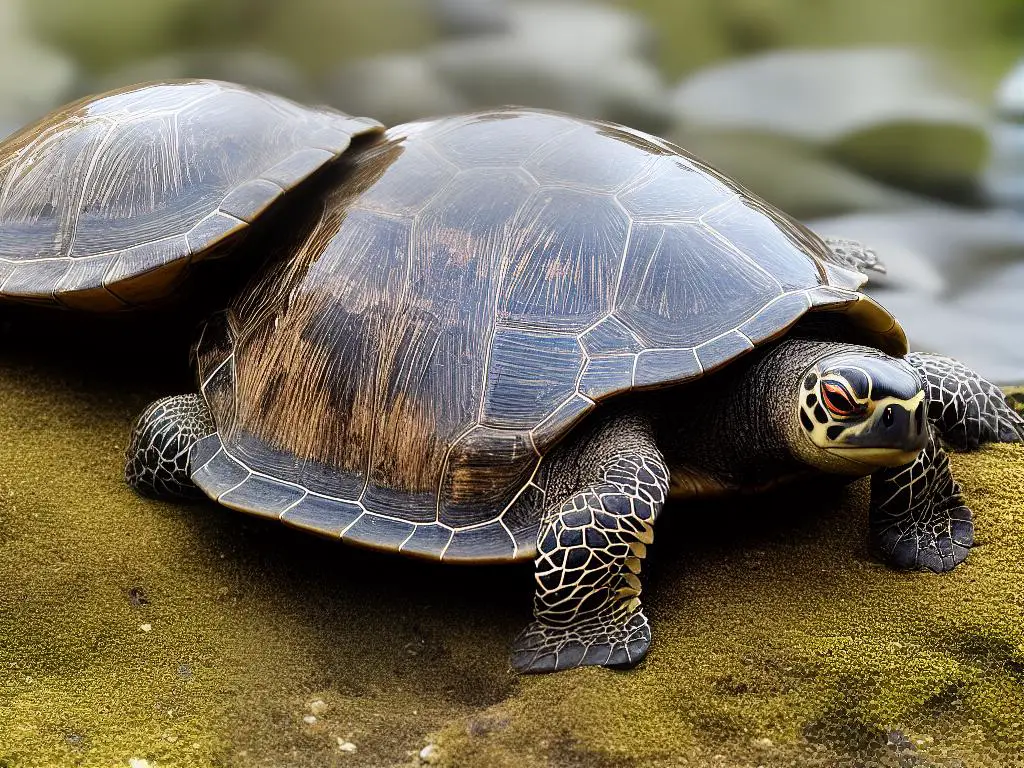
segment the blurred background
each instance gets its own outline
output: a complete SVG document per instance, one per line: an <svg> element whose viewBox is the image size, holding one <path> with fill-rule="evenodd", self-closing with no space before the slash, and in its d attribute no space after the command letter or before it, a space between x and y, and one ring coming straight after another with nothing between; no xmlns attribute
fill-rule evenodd
<svg viewBox="0 0 1024 768"><path fill-rule="evenodd" d="M1024 2L1018 0L545 0L80 0L0 0L0 137L71 99L142 80L199 76L236 81L393 122L510 102L618 121L667 137L703 157L820 232L862 239L875 248L890 270L870 288L906 325L916 348L955 355L1001 383L1024 383L1024 157Z"/></svg>

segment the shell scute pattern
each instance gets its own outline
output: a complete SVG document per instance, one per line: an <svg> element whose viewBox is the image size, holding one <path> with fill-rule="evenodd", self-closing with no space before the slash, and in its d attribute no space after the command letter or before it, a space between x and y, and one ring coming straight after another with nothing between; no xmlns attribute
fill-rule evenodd
<svg viewBox="0 0 1024 768"><path fill-rule="evenodd" d="M379 123L323 109L310 109L270 94L216 81L188 80L136 86L75 102L0 144L0 296L104 311L145 303L169 293L189 263L206 257L219 245L240 232L276 199L347 149L353 137L381 130Z"/></svg>
<svg viewBox="0 0 1024 768"><path fill-rule="evenodd" d="M202 377L220 429L215 450L251 474L222 498L251 511L258 494L247 492L246 482L281 484L273 512L282 520L370 546L448 560L505 560L531 558L545 495L543 460L550 448L603 400L634 388L666 386L695 378L783 332L812 306L840 308L861 302L854 290L831 287L820 260L822 245L813 235L674 146L635 131L543 112L506 110L398 126L369 148L342 157L320 208L284 242L285 256L272 261L220 320L209 327L198 350L201 373L230 360L232 397L225 397L216 377ZM210 476L213 460L195 473L196 483L225 492ZM854 318L890 323L866 304Z"/></svg>

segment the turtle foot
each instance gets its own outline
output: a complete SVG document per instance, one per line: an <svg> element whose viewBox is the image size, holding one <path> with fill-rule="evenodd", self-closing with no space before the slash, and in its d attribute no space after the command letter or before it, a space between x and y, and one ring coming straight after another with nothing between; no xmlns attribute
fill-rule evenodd
<svg viewBox="0 0 1024 768"><path fill-rule="evenodd" d="M925 570L937 573L948 572L965 560L973 544L973 527L970 510L962 505L948 510L948 517L941 521L929 521L928 525L902 530L897 526L879 532L876 539L879 548L886 561L891 567L902 570Z"/></svg>
<svg viewBox="0 0 1024 768"><path fill-rule="evenodd" d="M645 657L651 642L651 633L648 620L641 610L637 610L624 622L618 625L595 620L587 623L563 627L552 626L540 621L534 621L517 637L512 647L511 662L514 669L521 673L542 673L592 665L620 668L630 668L636 665Z"/></svg>
<svg viewBox="0 0 1024 768"><path fill-rule="evenodd" d="M973 527L970 509L963 503L960 487L951 475L948 458L933 430L926 446L913 462L901 467L885 468L876 471L872 477L872 498L869 515L872 538L887 563L894 568L908 570L926 570L941 574L952 570L966 558L973 543Z"/></svg>
<svg viewBox="0 0 1024 768"><path fill-rule="evenodd" d="M133 431L126 454L125 478L128 484L141 494L156 498L200 498L203 494L191 481L188 463L190 448L197 440L214 431L215 426L208 408L199 394L189 394L164 398L151 404L139 418Z"/></svg>

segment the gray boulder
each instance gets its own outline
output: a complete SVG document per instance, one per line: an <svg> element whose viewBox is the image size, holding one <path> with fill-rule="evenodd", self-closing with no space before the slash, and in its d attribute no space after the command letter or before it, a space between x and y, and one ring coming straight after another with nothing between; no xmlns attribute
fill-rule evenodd
<svg viewBox="0 0 1024 768"><path fill-rule="evenodd" d="M327 99L331 104L347 112L371 116L388 126L420 118L469 110L470 102L445 83L424 56L416 54L394 54L358 60L343 66L327 79L323 88Z"/></svg>
<svg viewBox="0 0 1024 768"><path fill-rule="evenodd" d="M503 18L501 31L444 40L418 53L386 55L344 64L326 80L325 90L333 104L345 110L369 113L389 123L464 109L483 108L511 104L556 109L586 117L611 119L653 132L662 132L670 123L663 82L649 55L653 47L651 30L636 15L614 8L577 2L543 2L525 0L511 4L484 3ZM442 4L454 7L462 3Z"/></svg>
<svg viewBox="0 0 1024 768"><path fill-rule="evenodd" d="M511 25L509 0L430 0L430 6L440 32L447 37L471 37L481 35L507 32Z"/></svg>
<svg viewBox="0 0 1024 768"><path fill-rule="evenodd" d="M667 137L747 186L753 192L799 218L831 216L852 211L891 211L921 206L920 196L884 184L845 166L827 156L818 148L785 136L730 129L715 130L697 127L676 128Z"/></svg>
<svg viewBox="0 0 1024 768"><path fill-rule="evenodd" d="M1019 340L1024 320L1024 214L1007 211L978 211L931 205L914 211L854 215L808 222L820 234L857 238L872 247L889 270L885 276L872 276L866 289L901 319L915 349L952 355L1001 383L1024 383L1024 349Z"/></svg>
<svg viewBox="0 0 1024 768"><path fill-rule="evenodd" d="M987 145L985 112L955 84L955 77L936 59L918 51L893 47L838 51L786 50L760 55L703 70L683 81L673 95L673 105L681 125L717 130L727 129L785 137L807 144L859 172L905 188L933 192L969 187L984 163Z"/></svg>
<svg viewBox="0 0 1024 768"><path fill-rule="evenodd" d="M990 199L997 204L1024 209L1024 59L1021 59L1000 85L995 98L995 121L991 129L991 158L985 174L985 186Z"/></svg>

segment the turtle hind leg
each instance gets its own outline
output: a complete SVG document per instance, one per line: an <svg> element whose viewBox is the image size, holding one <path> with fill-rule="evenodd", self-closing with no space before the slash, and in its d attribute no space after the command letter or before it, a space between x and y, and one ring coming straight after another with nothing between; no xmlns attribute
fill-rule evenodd
<svg viewBox="0 0 1024 768"><path fill-rule="evenodd" d="M201 395L196 393L162 398L149 405L140 416L132 432L126 455L125 480L137 491L144 495L159 498L197 498L203 495L192 482L188 466L189 450L196 441L214 432L216 428L210 411Z"/></svg>
<svg viewBox="0 0 1024 768"><path fill-rule="evenodd" d="M929 404L928 418L946 443L957 449L972 450L987 442L1024 442L1024 419L1010 406L1001 390L966 366L950 358L934 354L910 353L905 358L921 375L925 382Z"/></svg>
<svg viewBox="0 0 1024 768"><path fill-rule="evenodd" d="M889 565L902 570L927 570L938 573L950 571L965 559L973 543L973 527L970 509L963 503L958 485L950 472L949 461L933 430L928 443L912 464L878 470L872 476L871 500L869 516L872 538Z"/></svg>
<svg viewBox="0 0 1024 768"><path fill-rule="evenodd" d="M646 424L635 421L626 429L612 429L621 450L600 462L598 479L548 511L539 531L535 575L534 621L515 639L511 663L518 672L547 672L587 665L631 668L645 656L651 641L650 627L641 607L639 571L648 545L653 539L653 524L664 503L668 487L668 471Z"/></svg>

